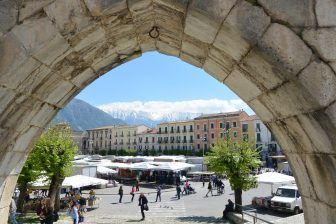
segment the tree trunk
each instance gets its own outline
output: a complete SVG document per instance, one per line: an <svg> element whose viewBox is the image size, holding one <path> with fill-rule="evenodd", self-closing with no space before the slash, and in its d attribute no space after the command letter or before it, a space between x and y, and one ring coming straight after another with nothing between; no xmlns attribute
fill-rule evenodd
<svg viewBox="0 0 336 224"><path fill-rule="evenodd" d="M236 189L234 190L235 198L235 202L236 206L235 207L235 211L239 213L242 213L242 190L240 189Z"/></svg>
<svg viewBox="0 0 336 224"><path fill-rule="evenodd" d="M63 183L64 178L60 178L62 177L57 173L55 173L52 177L49 190L49 193L51 208L56 211L59 211L60 192L62 181Z"/></svg>
<svg viewBox="0 0 336 224"><path fill-rule="evenodd" d="M28 185L28 183L20 183L19 186L20 193L18 198L17 205L17 211L23 213L24 211L24 202L27 189Z"/></svg>

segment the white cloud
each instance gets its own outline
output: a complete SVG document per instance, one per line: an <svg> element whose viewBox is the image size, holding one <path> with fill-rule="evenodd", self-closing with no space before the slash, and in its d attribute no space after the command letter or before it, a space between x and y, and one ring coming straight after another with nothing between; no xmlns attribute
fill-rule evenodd
<svg viewBox="0 0 336 224"><path fill-rule="evenodd" d="M117 102L101 105L97 107L101 109L106 112L111 114L116 111L135 112L139 113L140 112L144 113L151 114L151 118L157 120L168 114L183 113L193 113L197 114L204 113L214 113L235 111L243 109L249 113L253 113L253 111L248 107L246 103L240 99L226 100L214 99L206 100L198 99L200 100L178 101L173 102L167 101L150 101L144 102L140 101L126 102Z"/></svg>

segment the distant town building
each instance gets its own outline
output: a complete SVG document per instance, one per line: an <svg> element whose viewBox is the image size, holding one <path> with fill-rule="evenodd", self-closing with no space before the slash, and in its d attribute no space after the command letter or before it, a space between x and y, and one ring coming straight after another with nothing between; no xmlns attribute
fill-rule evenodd
<svg viewBox="0 0 336 224"><path fill-rule="evenodd" d="M157 137L158 135L158 150L194 150L194 123L193 119L188 121L183 121L169 122L158 124L157 129L158 127Z"/></svg>
<svg viewBox="0 0 336 224"><path fill-rule="evenodd" d="M153 150L157 151L158 149L158 145L157 138L158 140L157 130L155 129L148 129L138 134L137 135L137 148L140 153L141 153L145 150Z"/></svg>
<svg viewBox="0 0 336 224"><path fill-rule="evenodd" d="M276 140L274 136L271 132L264 124L257 115L252 115L242 120L242 131L243 137L247 138L251 141L255 143L256 147L256 149L260 149L261 153L262 160L266 160L266 158L268 158L272 156L276 156L281 154L281 149Z"/></svg>
<svg viewBox="0 0 336 224"><path fill-rule="evenodd" d="M195 129L194 133L195 145L196 150L200 150L209 151L210 147L214 146L219 139L226 139L228 134L230 134L233 141L241 139L241 120L250 116L244 111L237 111L235 112L222 113L212 114L207 114L199 116L194 119L194 125Z"/></svg>
<svg viewBox="0 0 336 224"><path fill-rule="evenodd" d="M133 149L137 149L137 135L150 128L144 125L134 126L130 126L124 125L122 126L109 126L96 128L87 130L88 135L88 139L87 143L88 145L88 151L91 153L98 153L101 149L110 150Z"/></svg>
<svg viewBox="0 0 336 224"><path fill-rule="evenodd" d="M269 158L280 154L281 150L274 137L274 136L256 115L249 116L244 110L233 112L201 115L192 120L183 121L167 122L158 124L156 130L143 125L133 126L124 125L122 126L109 126L96 128L88 130L84 134L76 133L76 141L83 154L88 154L99 153L100 150L110 150L133 149L137 150L139 154L143 154L147 149L148 151L155 150L160 154L167 150L189 150L193 153L199 151L207 152L220 139L227 139L228 133L233 141L238 141L241 139L246 139L254 143L256 148L261 150L261 155L263 160L268 160Z"/></svg>

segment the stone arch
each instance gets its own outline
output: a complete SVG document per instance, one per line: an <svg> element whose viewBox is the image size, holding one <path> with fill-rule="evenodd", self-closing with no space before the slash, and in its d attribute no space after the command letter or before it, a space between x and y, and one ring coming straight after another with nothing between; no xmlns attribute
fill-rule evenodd
<svg viewBox="0 0 336 224"><path fill-rule="evenodd" d="M203 69L219 81L224 83L240 96L261 118L275 134L290 162L303 197L306 223L333 223L336 218L336 156L335 152L336 114L335 91L336 51L336 3L330 0L323 1L315 0L257 0L253 1L235 0L214 0L210 2L199 0L27 0L21 1L3 0L0 4L0 135L1 142L0 159L0 220L6 220L9 202L20 170L31 147L43 128L64 105L82 89L101 75L121 64L140 56L142 52L155 51L174 56ZM152 38L149 33L153 27L158 27L158 37Z"/></svg>

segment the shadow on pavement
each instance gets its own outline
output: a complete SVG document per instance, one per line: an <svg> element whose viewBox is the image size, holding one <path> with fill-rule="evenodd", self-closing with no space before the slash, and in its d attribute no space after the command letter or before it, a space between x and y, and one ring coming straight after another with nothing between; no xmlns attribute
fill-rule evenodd
<svg viewBox="0 0 336 224"><path fill-rule="evenodd" d="M212 216L189 216L187 217L177 217L176 219L181 221L197 223L231 223L228 221L224 220L221 218L216 217Z"/></svg>
<svg viewBox="0 0 336 224"><path fill-rule="evenodd" d="M138 219L131 219L129 220L125 221L127 222L142 222L144 220Z"/></svg>
<svg viewBox="0 0 336 224"><path fill-rule="evenodd" d="M292 213L284 212L273 210L269 208L257 208L256 210L257 214L264 215L269 215L274 217L285 218L293 215ZM243 206L243 210L252 214L256 213L252 211L250 212L247 210L255 209L251 204L249 205L247 205Z"/></svg>

